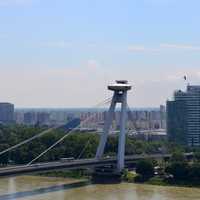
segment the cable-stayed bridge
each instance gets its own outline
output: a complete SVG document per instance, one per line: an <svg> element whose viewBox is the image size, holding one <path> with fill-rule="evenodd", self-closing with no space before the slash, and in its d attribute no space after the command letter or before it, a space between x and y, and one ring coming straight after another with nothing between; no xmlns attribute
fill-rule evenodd
<svg viewBox="0 0 200 200"><path fill-rule="evenodd" d="M108 89L114 92L113 97L106 99L96 106L99 106L110 103L110 107L108 111L104 125L104 129L101 135L99 146L98 146L95 158L91 159L80 159L81 155L85 148L83 148L79 157L73 161L40 163L33 164L44 155L68 137L69 135L74 134L76 129L80 127L84 123L90 120L93 116L87 117L89 118L85 120L79 125L71 130L67 130L65 135L63 136L39 155L25 165L21 166L9 167L0 169L0 176L15 175L35 172L39 172L52 170L65 169L69 169L94 168L94 172L97 167L103 167L108 165L112 166L112 171L120 175L129 162L134 162L139 159L150 158L168 158L171 156L167 154L153 155L142 155L125 157L125 141L127 132L126 127L127 113L130 114L129 109L127 102L127 92L132 89L126 80L120 80L115 83L108 86ZM121 104L120 128L118 140L118 150L116 158L109 158L105 159L103 158L104 152L105 147L111 126L114 116L115 108L118 103ZM31 142L36 139L50 132L55 129L62 128L64 126L56 126L40 133L34 136L4 150L5 151L0 152L0 156L4 154L14 150L21 146Z"/></svg>
<svg viewBox="0 0 200 200"><path fill-rule="evenodd" d="M19 166L2 168L0 170L0 177L4 176L17 175L38 172L44 172L53 170L68 169L82 169L86 168L86 169L108 165L111 165L116 166L117 162L117 158L112 157L114 158L96 159L80 159L69 161L62 161L52 162L40 163L23 166ZM147 158L158 159L167 159L171 157L171 155L169 154L152 154L150 155L144 155L126 156L125 159L125 165L133 163L139 160Z"/></svg>
<svg viewBox="0 0 200 200"><path fill-rule="evenodd" d="M106 165L111 165L116 166L117 164L117 158L113 157L109 158L99 159L80 159L69 161L61 161L51 162L32 164L27 166L21 165L23 166L17 166L2 168L0 170L0 177L7 176L12 176L32 173L37 172L45 172L53 170L60 170L67 169L65 170L78 169L92 169L96 167L102 167ZM169 159L173 155L169 154L149 154L147 155L143 155L125 156L125 167L133 166L131 165L134 164L139 160L144 159ZM194 155L191 153L185 153L185 158L190 158Z"/></svg>

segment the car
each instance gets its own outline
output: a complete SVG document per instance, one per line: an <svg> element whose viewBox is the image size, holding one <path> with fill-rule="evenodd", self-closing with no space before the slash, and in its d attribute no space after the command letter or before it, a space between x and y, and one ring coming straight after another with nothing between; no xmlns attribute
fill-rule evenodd
<svg viewBox="0 0 200 200"><path fill-rule="evenodd" d="M69 162L74 160L74 157L70 157L68 158L60 158L60 161L63 162L67 162L68 161Z"/></svg>

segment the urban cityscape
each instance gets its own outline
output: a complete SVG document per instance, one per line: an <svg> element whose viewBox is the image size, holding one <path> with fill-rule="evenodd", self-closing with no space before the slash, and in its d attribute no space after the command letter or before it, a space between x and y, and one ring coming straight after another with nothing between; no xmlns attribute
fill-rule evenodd
<svg viewBox="0 0 200 200"><path fill-rule="evenodd" d="M14 109L14 104L10 103L0 103L0 124L18 124L34 126L38 125L39 126L45 126L50 127L52 126L65 124L69 121L73 119L78 118L80 122L85 120L93 115L92 119L85 123L82 128L88 128L88 129L92 128L97 130L103 128L103 124L105 120L106 112L106 108L94 109L89 108L85 108L55 109L20 109L18 108ZM132 127L138 130L157 130L161 129L166 130L166 113L165 106L161 105L160 107L156 108L147 108L129 109L132 114L132 118L128 114L128 121L134 120L135 127ZM115 122L113 125L116 130L118 126L119 128L120 116L120 111L116 111L114 116ZM126 128L131 128L132 125L129 123Z"/></svg>
<svg viewBox="0 0 200 200"><path fill-rule="evenodd" d="M161 105L157 108L144 108L130 109L129 112L132 113L127 115L127 122L126 128L132 130L128 132L138 138L154 138L167 140L181 144L191 146L200 146L200 94L200 85L187 85L186 91L178 90L174 90L174 95L171 99L166 101L166 105ZM104 123L106 119L107 109L105 108L95 109L89 108L51 109L43 108L45 109L14 108L14 104L10 103L0 103L0 123L3 125L10 125L15 124L20 125L46 127L52 127L60 125L64 125L73 120L75 124L71 123L69 128L72 128L81 124L79 131L85 132L89 131L94 132L103 132ZM114 121L112 125L112 130L115 131L119 129L120 125L120 111L116 111L114 117ZM89 118L92 118L86 122L88 123L80 123Z"/></svg>
<svg viewBox="0 0 200 200"><path fill-rule="evenodd" d="M69 199L76 200L189 200L200 200L200 63L199 56L200 48L199 39L200 29L198 25L200 17L199 10L200 2L193 0L189 1L155 0L112 0L60 1L34 0L0 0L0 73L0 200L65 200Z"/></svg>

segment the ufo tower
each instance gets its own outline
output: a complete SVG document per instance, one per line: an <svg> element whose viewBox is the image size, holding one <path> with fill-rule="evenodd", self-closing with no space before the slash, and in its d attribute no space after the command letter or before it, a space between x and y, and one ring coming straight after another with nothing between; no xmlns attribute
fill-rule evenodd
<svg viewBox="0 0 200 200"><path fill-rule="evenodd" d="M125 140L126 136L125 134L126 130L127 110L127 91L131 89L131 85L125 80L117 80L115 84L108 85L108 89L114 92L109 110L105 121L103 134L101 136L99 145L96 154L96 159L98 159L102 158L107 140L109 132L114 116L115 110L117 103L121 103L120 123L120 132L118 142L117 166L117 172L121 173L124 168L125 148Z"/></svg>

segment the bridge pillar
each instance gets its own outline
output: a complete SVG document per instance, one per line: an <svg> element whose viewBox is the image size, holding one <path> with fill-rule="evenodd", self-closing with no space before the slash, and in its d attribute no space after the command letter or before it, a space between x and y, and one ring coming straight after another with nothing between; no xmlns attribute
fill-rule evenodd
<svg viewBox="0 0 200 200"><path fill-rule="evenodd" d="M125 146L125 138L127 111L127 91L131 89L131 85L129 85L127 81L123 80L119 80L121 81L116 81L116 83L108 86L108 89L114 91L114 93L110 107L105 121L104 130L103 134L101 136L99 145L96 154L96 159L100 159L103 155L106 143L110 128L111 125L114 117L115 108L117 103L120 103L121 105L120 125L120 131L118 145L117 165L117 171L120 172L124 169Z"/></svg>
<svg viewBox="0 0 200 200"><path fill-rule="evenodd" d="M117 167L118 171L122 172L121 171L124 169L124 165L125 149L125 142L126 132L125 134L126 130L126 125L127 111L126 113L127 105L127 91L123 91L125 92L122 94L121 110L120 123L120 132L118 144L118 148L117 163Z"/></svg>
<svg viewBox="0 0 200 200"><path fill-rule="evenodd" d="M117 96L118 95L114 94L112 100L108 113L105 120L104 126L104 130L102 135L101 136L100 142L96 153L96 158L99 159L103 156L104 151L107 140L108 135L110 128L111 125L114 117L114 113L116 105L116 100Z"/></svg>

